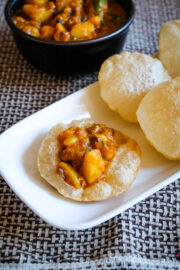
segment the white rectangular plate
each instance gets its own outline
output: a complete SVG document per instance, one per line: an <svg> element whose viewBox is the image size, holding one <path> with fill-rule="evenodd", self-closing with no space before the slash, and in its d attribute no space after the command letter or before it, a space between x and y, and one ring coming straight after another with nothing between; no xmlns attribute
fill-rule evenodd
<svg viewBox="0 0 180 270"><path fill-rule="evenodd" d="M153 148L146 140L138 124L132 124L122 120L118 115L110 110L106 104L100 99L98 82L91 85L55 103L23 120L10 128L0 136L0 172L8 184L21 199L39 216L48 223L56 227L64 229L74 230L90 228L103 222L113 217L122 212L171 182L180 177L180 163L175 161L170 161L166 159ZM60 122L66 123L72 120L85 118L91 117L97 122L104 123L113 128L118 129L138 142L142 151L142 162L140 170L136 179L130 189L122 196L101 202L82 203L69 200L63 197L44 180L41 178L37 169L37 154L42 140L51 127Z"/></svg>

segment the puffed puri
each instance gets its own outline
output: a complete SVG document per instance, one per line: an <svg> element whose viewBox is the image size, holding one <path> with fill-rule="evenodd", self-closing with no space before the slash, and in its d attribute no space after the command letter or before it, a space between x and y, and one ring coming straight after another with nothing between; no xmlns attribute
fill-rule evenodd
<svg viewBox="0 0 180 270"><path fill-rule="evenodd" d="M157 86L153 89L143 98L137 111L137 117L140 125L148 141L162 154L167 158L173 160L180 160L180 76L171 81L162 83Z"/></svg>
<svg viewBox="0 0 180 270"><path fill-rule="evenodd" d="M51 129L41 144L38 155L38 160L37 162L40 175L62 195L65 197L78 201L102 201L113 197L117 197L128 190L136 178L138 171L140 167L141 159L141 151L139 146L136 141L126 136L118 130L114 130L115 137L118 143L118 148L114 157L110 162L105 172L107 177L106 181L98 181L85 188L77 189L67 183L57 172L57 168L59 163L58 150L58 135L68 128L71 127L90 127L94 122L93 120L89 119L80 120L74 121L68 124L58 124Z"/></svg>
<svg viewBox="0 0 180 270"><path fill-rule="evenodd" d="M172 78L175 78L180 76L180 20L176 20L165 23L162 27L161 27L159 35L159 39L158 44L159 42L159 58L168 72Z"/></svg>
<svg viewBox="0 0 180 270"><path fill-rule="evenodd" d="M122 53L114 55L108 58L102 65L99 72L98 78L100 89L100 94L105 103L114 111L120 114L121 117L128 121L133 122L137 122L136 112L139 105L142 99L153 87L162 82L170 80L171 78L159 60L154 58L149 55L137 53L123 52Z"/></svg>

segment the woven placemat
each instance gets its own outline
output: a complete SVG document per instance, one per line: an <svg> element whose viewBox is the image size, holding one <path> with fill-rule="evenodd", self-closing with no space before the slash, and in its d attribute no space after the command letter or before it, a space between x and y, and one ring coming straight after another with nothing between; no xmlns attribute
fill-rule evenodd
<svg viewBox="0 0 180 270"><path fill-rule="evenodd" d="M180 269L180 265L177 255L180 251L180 208L180 181L177 180L145 200L112 219L96 227L82 231L66 231L50 226L33 213L12 191L0 176L0 269L37 269L146 269ZM0 133L22 119L58 100L97 80L97 73L75 74L63 74L59 76L50 75L39 71L28 63L20 54L17 49L3 15L5 0L0 0ZM124 49L130 51L137 51L152 54L158 51L158 33L161 26L164 22L180 17L180 0L135 0L136 16L128 36Z"/></svg>

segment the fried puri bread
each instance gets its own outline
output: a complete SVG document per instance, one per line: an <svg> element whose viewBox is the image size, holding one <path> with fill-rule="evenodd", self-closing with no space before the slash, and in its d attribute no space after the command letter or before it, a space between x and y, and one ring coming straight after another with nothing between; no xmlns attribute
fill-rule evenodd
<svg viewBox="0 0 180 270"><path fill-rule="evenodd" d="M170 80L170 77L160 61L148 55L143 54L126 52L122 52L122 53L114 55L109 58L102 64L98 77L100 88L100 93L102 98L107 105L113 110L119 113L121 117L128 121L133 122L137 122L136 112L140 102L147 92L151 90L154 86L164 81Z"/></svg>
<svg viewBox="0 0 180 270"><path fill-rule="evenodd" d="M159 58L167 70L169 74L173 78L180 76L180 20L175 20L166 23L161 27L159 35Z"/></svg>
<svg viewBox="0 0 180 270"><path fill-rule="evenodd" d="M173 160L177 160L180 159L180 76L171 81L162 83L157 86L150 92L144 97L137 111L137 117L141 127L144 132L146 137L151 144L161 153L166 157Z"/></svg>
<svg viewBox="0 0 180 270"><path fill-rule="evenodd" d="M137 143L132 139L126 136L119 131L112 129L100 124L96 124L90 119L74 121L69 124L58 124L50 130L40 146L37 163L39 171L42 177L50 184L62 195L68 198L79 201L100 201L115 197L127 191L135 179L140 166L141 158L141 151Z"/></svg>

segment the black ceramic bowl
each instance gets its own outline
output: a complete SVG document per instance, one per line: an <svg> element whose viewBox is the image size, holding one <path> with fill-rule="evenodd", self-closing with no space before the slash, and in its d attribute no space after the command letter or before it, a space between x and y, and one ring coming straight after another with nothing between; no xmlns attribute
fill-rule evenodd
<svg viewBox="0 0 180 270"><path fill-rule="evenodd" d="M108 57L122 50L129 28L133 20L134 16L134 5L132 0L117 0L125 10L127 14L127 21L121 28L114 32L105 36L99 38L82 41L61 42L45 40L31 36L19 30L13 22L12 18L16 10L23 6L24 0L8 0L5 9L5 15L7 22L11 29L16 43L18 48L24 57L31 63L38 68L47 72L54 73L58 73L61 71L67 70L71 71L73 70L77 71L80 70L84 71L91 70L98 70L103 61Z"/></svg>

